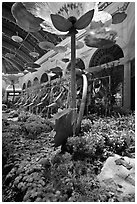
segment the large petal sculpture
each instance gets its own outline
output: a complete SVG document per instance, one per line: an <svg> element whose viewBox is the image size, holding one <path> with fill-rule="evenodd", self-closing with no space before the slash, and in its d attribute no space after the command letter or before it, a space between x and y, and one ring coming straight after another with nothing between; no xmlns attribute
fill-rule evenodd
<svg viewBox="0 0 137 204"><path fill-rule="evenodd" d="M90 22L91 21L94 14L95 13L90 10L93 10L95 8L96 4L96 2L86 2L88 3L80 2L34 2L23 2L23 4L29 12L31 12L35 17L39 17L45 20L41 23L41 28L42 26L43 30L56 34L63 34L69 30L71 26L71 22L67 19L72 16L79 20L75 24L76 29L80 30L81 29L85 28ZM54 28L53 25L53 21L56 21L56 25ZM53 14L52 17L52 21L50 15ZM60 22L62 19L62 24L60 24ZM60 26L57 28L56 30L56 26ZM58 18L57 16L58 14ZM59 27L59 31L58 29Z"/></svg>
<svg viewBox="0 0 137 204"><path fill-rule="evenodd" d="M43 22L43 19L42 19L38 17L36 17L26 10L25 6L20 2L15 2L17 3L14 3L11 9L12 14L15 19L16 19L16 23L22 28L28 32L36 32L40 30L41 28L40 24Z"/></svg>

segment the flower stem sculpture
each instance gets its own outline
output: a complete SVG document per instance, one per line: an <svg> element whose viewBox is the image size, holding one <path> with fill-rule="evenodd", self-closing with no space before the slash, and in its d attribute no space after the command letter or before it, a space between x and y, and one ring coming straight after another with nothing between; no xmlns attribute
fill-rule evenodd
<svg viewBox="0 0 137 204"><path fill-rule="evenodd" d="M56 29L62 32L68 32L68 35L71 36L71 107L73 111L73 115L72 119L73 125L73 135L75 135L76 127L76 73L75 68L76 50L76 34L79 32L76 30L80 30L86 28L90 23L94 15L94 10L95 9L91 10L86 13L77 20L74 16L72 16L67 19L57 14L51 14L51 19L53 24Z"/></svg>

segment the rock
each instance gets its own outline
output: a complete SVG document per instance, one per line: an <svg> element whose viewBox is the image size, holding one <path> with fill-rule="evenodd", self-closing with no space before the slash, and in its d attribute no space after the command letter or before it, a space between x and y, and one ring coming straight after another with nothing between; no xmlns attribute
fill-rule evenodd
<svg viewBox="0 0 137 204"><path fill-rule="evenodd" d="M122 157L118 155L115 154L115 155L108 158L104 164L103 168L102 168L101 172L98 176L98 180L100 181L101 186L105 187L105 185L107 189L113 189L119 195L123 198L126 196L134 195L135 193L135 159L126 157Z"/></svg>

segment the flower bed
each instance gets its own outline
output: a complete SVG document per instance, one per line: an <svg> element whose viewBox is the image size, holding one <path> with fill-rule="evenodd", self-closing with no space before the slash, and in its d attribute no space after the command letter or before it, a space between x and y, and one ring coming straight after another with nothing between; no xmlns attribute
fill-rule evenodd
<svg viewBox="0 0 137 204"><path fill-rule="evenodd" d="M25 123L21 120L15 122L3 120L3 133L2 137L3 149L3 202L52 202L50 201L58 202L111 202L113 197L113 202L130 201L134 201L134 195L121 198L114 189L109 190L101 186L96 176L100 173L104 163L108 157L118 153L121 156L127 156L133 158L135 157L135 114L130 114L130 115L118 117L106 117L102 118L98 117L93 117L93 122L89 119L84 119L82 122L81 132L79 136L69 138L66 146L67 152L61 153L60 148L54 149L52 142L54 134L51 124L47 121L39 117L28 116ZM28 133L24 128L27 128Z"/></svg>

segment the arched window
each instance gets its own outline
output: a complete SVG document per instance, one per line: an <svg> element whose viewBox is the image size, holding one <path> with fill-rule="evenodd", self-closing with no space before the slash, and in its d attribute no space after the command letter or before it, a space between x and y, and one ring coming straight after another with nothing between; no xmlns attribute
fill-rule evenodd
<svg viewBox="0 0 137 204"><path fill-rule="evenodd" d="M27 88L31 87L31 81L29 80L27 84Z"/></svg>
<svg viewBox="0 0 137 204"><path fill-rule="evenodd" d="M33 81L33 85L35 85L39 84L39 81L37 77L35 77Z"/></svg>
<svg viewBox="0 0 137 204"><path fill-rule="evenodd" d="M24 82L22 89L22 90L26 89L26 84Z"/></svg>
<svg viewBox="0 0 137 204"><path fill-rule="evenodd" d="M93 55L92 55L89 65L89 67L92 67L107 63L113 61L117 60L124 57L123 51L122 50L119 45L116 44L112 46L112 47L104 49L97 49Z"/></svg>
<svg viewBox="0 0 137 204"><path fill-rule="evenodd" d="M40 80L40 83L43 83L48 81L48 75L45 73L43 73Z"/></svg>

